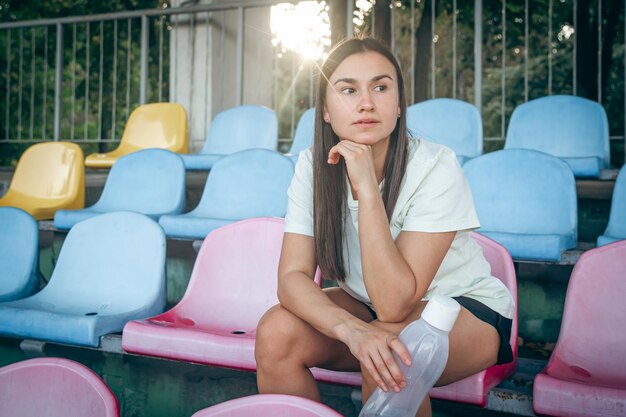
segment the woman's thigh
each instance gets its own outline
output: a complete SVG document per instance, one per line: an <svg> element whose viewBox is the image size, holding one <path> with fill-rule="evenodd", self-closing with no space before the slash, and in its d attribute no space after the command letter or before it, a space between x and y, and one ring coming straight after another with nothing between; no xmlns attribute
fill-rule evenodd
<svg viewBox="0 0 626 417"><path fill-rule="evenodd" d="M257 336L257 351L271 352L282 359L290 358L309 367L321 367L329 369L345 371L355 371L360 369L358 361L343 342L325 335L303 320L281 306L277 305L268 311L260 321ZM369 322L374 320L366 306L339 288L329 288L324 291L334 303L362 320ZM258 346L262 344L267 346Z"/></svg>
<svg viewBox="0 0 626 417"><path fill-rule="evenodd" d="M496 329L491 325L479 319L464 307L462 307L456 322L449 335L449 354L447 364L436 386L445 385L463 379L496 364L500 342L500 338Z"/></svg>

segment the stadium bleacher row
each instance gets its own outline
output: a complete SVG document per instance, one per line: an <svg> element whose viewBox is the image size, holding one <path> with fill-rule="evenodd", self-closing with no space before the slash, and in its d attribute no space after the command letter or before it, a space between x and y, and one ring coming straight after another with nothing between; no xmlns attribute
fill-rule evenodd
<svg viewBox="0 0 626 417"><path fill-rule="evenodd" d="M0 408L5 416L33 416L38 415L72 417L120 417L118 400L102 379L89 368L72 360L60 358L35 358L6 366L0 369L0 385L2 389L0 396ZM325 405L303 398L284 395L271 395L267 394L243 397L200 410L191 417L245 417L253 414L259 417L291 416L296 417L341 417L341 415ZM68 397L67 392L73 393Z"/></svg>
<svg viewBox="0 0 626 417"><path fill-rule="evenodd" d="M200 154L188 155L186 115L178 104L163 103L141 106L131 115L118 150L85 158L76 144L60 142L36 144L24 151L6 194L0 203L0 247L0 336L97 347L104 335L121 331L124 352L254 371L254 335L257 322L265 310L276 303L276 278L289 186L298 152L312 144L314 112L311 108L300 119L291 150L286 156L277 151L277 121L274 112L261 106L240 106L216 115ZM415 135L450 146L457 154L473 192L482 228L472 236L482 247L494 273L517 295L514 261L559 262L564 252L577 246L577 202L575 178L600 178L609 161L607 120L602 107L591 101L571 96L553 96L530 101L514 111L503 150L482 154L482 122L474 106L451 99L435 99L408 107L408 126ZM577 262L569 282L558 343L545 369L535 377L533 404L535 412L548 415L613 415L626 409L626 373L619 364L626 355L626 336L615 330L626 316L621 296L626 288L622 272L626 267L626 177L622 167L615 183L609 225L595 248L584 253ZM166 312L165 271L167 238L203 240L184 297ZM516 363L493 367L449 386L432 389L432 397L485 406L488 391L514 372ZM330 416L339 414L290 397L260 395L212 407L193 416L234 415L236 408L254 407L257 414L291 406L303 416ZM54 219L55 229L69 231L49 283L39 291L37 220ZM83 384L99 384L66 360L12 364L0 369L0 385L15 373L27 373L40 366L45 374L59 372L82 374ZM85 166L96 168L111 167L98 202L85 209ZM190 170L210 170L198 205L185 214L185 173ZM313 369L314 376L319 380L360 387L360 374ZM119 413L115 397L101 404L103 416ZM517 315L510 341L517 354ZM0 396L0 409L18 407ZM458 123L440 123L441 118L454 118Z"/></svg>

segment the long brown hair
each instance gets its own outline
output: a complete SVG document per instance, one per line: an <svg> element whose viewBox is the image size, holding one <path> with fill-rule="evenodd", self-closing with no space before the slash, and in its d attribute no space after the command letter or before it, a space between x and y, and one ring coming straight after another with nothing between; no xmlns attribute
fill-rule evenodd
<svg viewBox="0 0 626 417"><path fill-rule="evenodd" d="M330 149L340 141L339 137L334 132L330 124L323 122L323 116L328 80L340 64L348 57L354 54L366 52L375 52L385 57L395 67L398 82L400 113L396 126L391 134L384 167L384 182L382 190L382 197L388 219L390 220L400 191L400 186L406 169L408 137L406 122L406 103L404 82L399 64L389 49L381 42L372 38L353 38L342 42L333 49L323 64L319 76L315 115L315 127L313 153L314 227L317 262L325 279L344 281L346 276L343 255L343 239L345 224L345 205L347 194L345 162L342 157L337 165L328 165L327 160Z"/></svg>

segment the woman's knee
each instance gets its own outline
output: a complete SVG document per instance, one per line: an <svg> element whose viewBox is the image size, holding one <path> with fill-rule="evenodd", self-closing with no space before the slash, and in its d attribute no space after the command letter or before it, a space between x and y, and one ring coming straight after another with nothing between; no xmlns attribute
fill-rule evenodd
<svg viewBox="0 0 626 417"><path fill-rule="evenodd" d="M255 346L255 355L257 363L265 361L271 363L277 360L284 361L294 350L294 346L297 342L298 338L298 325L300 320L291 313L278 304L267 311L261 319L257 327Z"/></svg>

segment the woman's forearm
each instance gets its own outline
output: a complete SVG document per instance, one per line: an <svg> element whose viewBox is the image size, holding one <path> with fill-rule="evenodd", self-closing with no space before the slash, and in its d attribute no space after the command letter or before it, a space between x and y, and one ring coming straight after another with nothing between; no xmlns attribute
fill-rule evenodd
<svg viewBox="0 0 626 417"><path fill-rule="evenodd" d="M409 265L400 252L391 234L389 224L382 199L378 193L369 195L359 195L359 235L361 254L362 270L366 288L369 296L380 320L387 322L399 322L403 321L425 294L431 279L425 279L416 278Z"/></svg>
<svg viewBox="0 0 626 417"><path fill-rule="evenodd" d="M346 342L348 328L354 325L363 325L362 321L334 303L314 281L304 273L299 271L292 271L282 275L279 279L278 296L281 306L308 323L316 329L327 336L341 341Z"/></svg>

